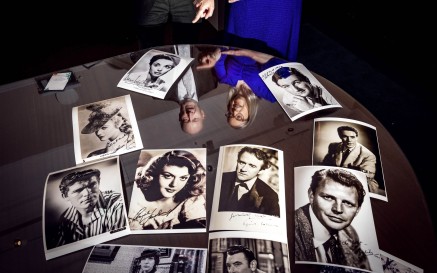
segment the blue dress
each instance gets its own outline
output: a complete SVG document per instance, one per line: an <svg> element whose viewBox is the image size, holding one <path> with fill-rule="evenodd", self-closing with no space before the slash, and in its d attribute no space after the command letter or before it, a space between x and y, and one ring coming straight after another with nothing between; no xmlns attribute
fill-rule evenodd
<svg viewBox="0 0 437 273"><path fill-rule="evenodd" d="M226 31L239 37L256 39L265 42L270 47L279 52L283 56L278 56L286 59L290 61L296 61L297 55L300 26L301 18L302 0L277 0L273 1L263 0L240 0L229 5L229 12L227 22Z"/></svg>
<svg viewBox="0 0 437 273"><path fill-rule="evenodd" d="M259 98L265 99L271 102L276 102L275 98L262 79L259 75L259 73L268 68L285 62L283 59L273 58L264 64L260 64L248 57L242 56L237 56L222 54L220 58L217 62L214 67L219 82L227 84L234 87L237 85L238 80L243 80Z"/></svg>

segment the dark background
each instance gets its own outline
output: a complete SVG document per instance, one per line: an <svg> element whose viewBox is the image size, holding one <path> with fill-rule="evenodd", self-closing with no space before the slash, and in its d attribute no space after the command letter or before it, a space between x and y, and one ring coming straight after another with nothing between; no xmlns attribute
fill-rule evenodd
<svg viewBox="0 0 437 273"><path fill-rule="evenodd" d="M436 113L434 103L436 62L433 21L435 17L431 2L419 1L412 2L404 1L347 0L329 1L304 0L298 59L308 68L333 82L346 91L371 111L394 137L413 166L428 202L433 219L437 219L433 191L435 160L431 156L436 149L436 142L433 135ZM0 84L6 84L14 81L33 77L89 62L136 50L137 44L132 18L132 1L76 1L65 2L41 0L37 1L16 1L3 5L0 18L2 66ZM222 16L223 10L216 13Z"/></svg>

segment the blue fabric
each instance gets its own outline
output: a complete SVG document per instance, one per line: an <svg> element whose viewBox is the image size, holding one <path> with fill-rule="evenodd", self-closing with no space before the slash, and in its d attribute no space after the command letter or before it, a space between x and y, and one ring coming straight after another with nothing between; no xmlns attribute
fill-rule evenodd
<svg viewBox="0 0 437 273"><path fill-rule="evenodd" d="M286 62L287 61L277 58L272 58L266 63L262 65L256 62L252 59L248 57L222 54L220 58L215 65L215 69L219 82L227 84L234 87L237 85L238 80L244 80L246 83L258 97L265 99L271 102L276 102L276 99L259 75L260 72L270 67Z"/></svg>
<svg viewBox="0 0 437 273"><path fill-rule="evenodd" d="M243 38L254 38L266 42L268 46L281 53L283 57L290 61L296 61L297 57L302 5L302 0L277 0L273 1L261 0L240 0L229 5L229 12L227 22L226 31L232 34L237 35Z"/></svg>

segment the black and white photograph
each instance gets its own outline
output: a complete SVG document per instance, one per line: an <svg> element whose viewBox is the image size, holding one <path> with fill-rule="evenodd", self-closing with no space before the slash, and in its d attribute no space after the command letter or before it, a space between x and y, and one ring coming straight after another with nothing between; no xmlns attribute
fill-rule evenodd
<svg viewBox="0 0 437 273"><path fill-rule="evenodd" d="M283 232L286 226L285 215L285 200L283 166L283 152L277 149L265 146L244 144L246 145L229 145L220 147L211 217L210 230L242 230L270 232L274 231Z"/></svg>
<svg viewBox="0 0 437 273"><path fill-rule="evenodd" d="M365 173L344 168L327 166L303 166L294 168L295 202L295 262L306 264L324 264L362 270L370 272L383 272L381 262L378 257L379 249L374 221Z"/></svg>
<svg viewBox="0 0 437 273"><path fill-rule="evenodd" d="M267 86L288 116L292 121L314 112L326 109L343 107L339 103L326 89L311 73L303 64L291 62L291 63L280 64L267 69L259 73L259 75Z"/></svg>
<svg viewBox="0 0 437 273"><path fill-rule="evenodd" d="M291 273L290 264L290 260L287 241L282 240L273 236L266 236L266 234L249 233L241 232L215 232L210 234L208 251L209 255L208 260L208 273L233 273L237 272L244 273L249 273L253 272L260 273L272 273L276 272Z"/></svg>
<svg viewBox="0 0 437 273"><path fill-rule="evenodd" d="M43 210L43 232L45 255L47 260L114 239L130 234L127 215L123 193L118 156L101 161L59 171L48 174L45 186Z"/></svg>
<svg viewBox="0 0 437 273"><path fill-rule="evenodd" d="M366 174L370 197L386 201L388 201L383 172L379 146L376 128L372 125L356 120L341 118L319 118L314 119L313 154L313 165L321 165L342 167L360 171Z"/></svg>
<svg viewBox="0 0 437 273"><path fill-rule="evenodd" d="M127 95L106 100L96 102L80 106L73 107L72 112L75 156L76 164L79 164L112 156L119 155L137 150L142 149L143 145L139 131L130 95Z"/></svg>
<svg viewBox="0 0 437 273"><path fill-rule="evenodd" d="M146 52L132 67L123 77L118 84L117 87L147 95L161 99L163 99L172 86L194 60L193 58L186 56L181 56L171 53L153 49Z"/></svg>
<svg viewBox="0 0 437 273"><path fill-rule="evenodd" d="M201 147L193 149L165 149L141 150L138 161L128 214L130 228L133 233L141 234L160 233L206 232L206 149Z"/></svg>
<svg viewBox="0 0 437 273"><path fill-rule="evenodd" d="M386 252L381 250L380 253L380 257L382 264L384 272L385 273L422 273L425 271L424 270L410 263L392 255Z"/></svg>
<svg viewBox="0 0 437 273"><path fill-rule="evenodd" d="M82 273L98 273L102 272L109 273L118 273L122 272L135 273L171 273L175 272L194 273L206 273L207 248L181 248L157 246L98 244L94 247L83 269ZM105 257L111 254L112 258L108 261Z"/></svg>

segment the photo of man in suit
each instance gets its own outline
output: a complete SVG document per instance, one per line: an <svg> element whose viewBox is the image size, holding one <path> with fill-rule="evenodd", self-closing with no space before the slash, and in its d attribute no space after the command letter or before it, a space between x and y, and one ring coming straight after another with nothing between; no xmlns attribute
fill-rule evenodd
<svg viewBox="0 0 437 273"><path fill-rule="evenodd" d="M324 157L320 165L343 167L361 171L366 174L370 192L374 193L378 193L379 185L375 178L377 160L375 154L363 145L358 142L359 135L358 131L355 127L348 125L338 126L337 131L338 135L341 141L339 142L334 142L329 144L328 151Z"/></svg>
<svg viewBox="0 0 437 273"><path fill-rule="evenodd" d="M219 206L218 211L235 211L255 213L265 214L279 217L279 203L278 194L267 184L259 178L260 173L270 167L269 155L264 151L258 148L254 147L245 146L238 152L237 163L235 171L223 173L222 180Z"/></svg>

